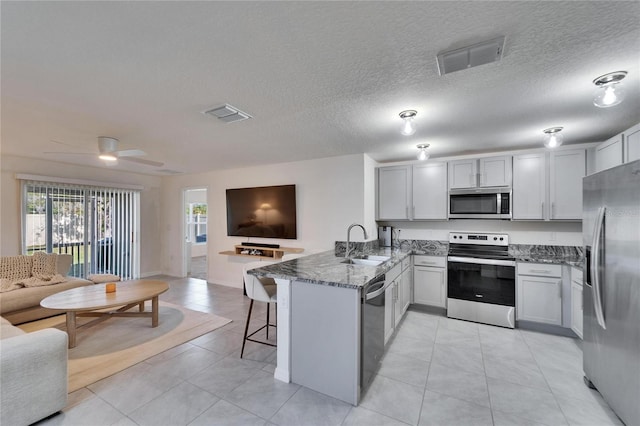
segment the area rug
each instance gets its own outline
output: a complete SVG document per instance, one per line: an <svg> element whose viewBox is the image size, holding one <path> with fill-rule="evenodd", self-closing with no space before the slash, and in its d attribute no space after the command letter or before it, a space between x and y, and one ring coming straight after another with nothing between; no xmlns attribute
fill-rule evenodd
<svg viewBox="0 0 640 426"><path fill-rule="evenodd" d="M68 391L72 392L125 369L157 354L219 328L231 322L231 320L207 313L194 311L178 305L160 301L159 327L151 328L151 318L119 317L110 319L77 331L76 347L69 350L68 376L69 374ZM65 330L65 315L53 317L18 326L27 332L53 327ZM81 317L78 321L78 326L95 318Z"/></svg>

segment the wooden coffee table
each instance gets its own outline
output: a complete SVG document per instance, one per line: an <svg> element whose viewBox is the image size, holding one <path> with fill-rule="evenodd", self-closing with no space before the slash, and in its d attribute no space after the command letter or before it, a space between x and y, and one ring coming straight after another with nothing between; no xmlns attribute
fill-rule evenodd
<svg viewBox="0 0 640 426"><path fill-rule="evenodd" d="M158 296L170 289L167 282L156 280L130 280L116 283L116 292L106 294L106 284L96 284L67 290L47 297L41 301L40 305L45 308L66 311L66 325L69 338L69 348L76 347L76 330L81 327L89 326L105 320L111 317L152 317L152 327L158 327L158 314L159 309ZM76 316L99 317L94 320L77 327ZM145 311L145 300L151 300L152 311ZM125 312L136 306L140 307L138 312ZM120 307L112 311L103 311L107 308Z"/></svg>

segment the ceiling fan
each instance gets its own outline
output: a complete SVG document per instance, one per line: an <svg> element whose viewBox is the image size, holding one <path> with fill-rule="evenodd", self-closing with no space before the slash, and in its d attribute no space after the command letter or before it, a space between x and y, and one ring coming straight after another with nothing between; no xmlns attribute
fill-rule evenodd
<svg viewBox="0 0 640 426"><path fill-rule="evenodd" d="M151 166L160 167L164 165L164 163L146 159L144 158L139 158L147 155L144 151L138 149L122 150L117 150L118 146L119 140L112 137L100 136L98 139L98 153L84 152L45 152L45 154L57 154L80 155L97 155L98 158L108 163L115 164L119 160L128 161ZM53 141L53 142L68 145L61 142Z"/></svg>

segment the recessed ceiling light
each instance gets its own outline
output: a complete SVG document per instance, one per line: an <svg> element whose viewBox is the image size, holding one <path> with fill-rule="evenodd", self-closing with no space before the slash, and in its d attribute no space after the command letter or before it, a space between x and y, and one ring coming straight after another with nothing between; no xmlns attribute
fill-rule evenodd
<svg viewBox="0 0 640 426"><path fill-rule="evenodd" d="M253 117L235 107L225 103L225 105L207 110L202 113L207 114L215 117L227 123L245 120Z"/></svg>

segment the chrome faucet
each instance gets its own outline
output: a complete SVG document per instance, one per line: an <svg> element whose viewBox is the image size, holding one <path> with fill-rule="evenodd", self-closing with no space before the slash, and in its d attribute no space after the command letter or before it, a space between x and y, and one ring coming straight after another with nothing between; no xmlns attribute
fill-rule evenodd
<svg viewBox="0 0 640 426"><path fill-rule="evenodd" d="M351 224L348 228L347 235L346 247L345 256L347 258L351 257L349 255L350 235L351 229L356 226L360 227L363 231L364 235L364 239L367 239L368 237L366 230L362 225L355 223Z"/></svg>

